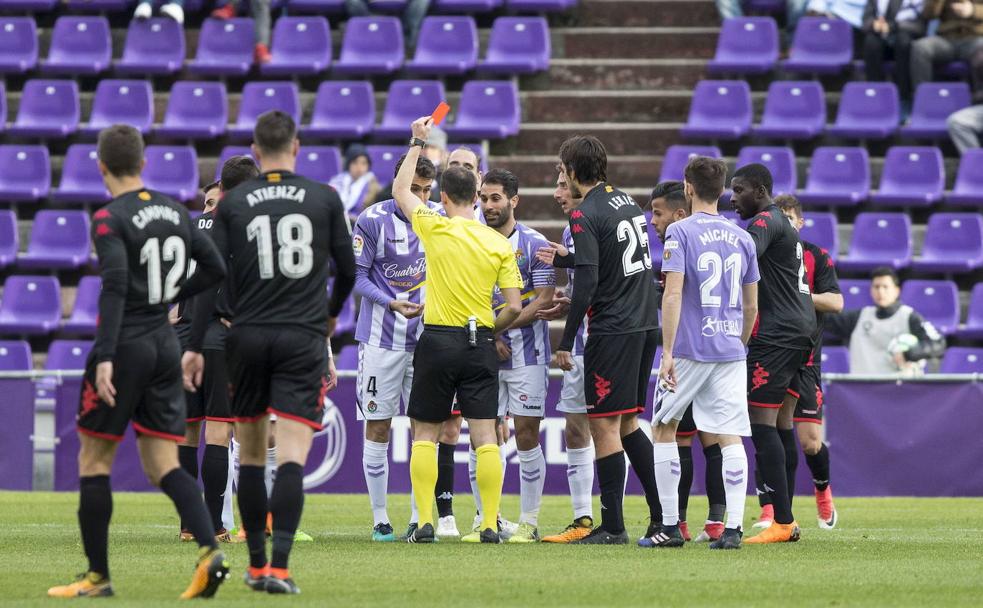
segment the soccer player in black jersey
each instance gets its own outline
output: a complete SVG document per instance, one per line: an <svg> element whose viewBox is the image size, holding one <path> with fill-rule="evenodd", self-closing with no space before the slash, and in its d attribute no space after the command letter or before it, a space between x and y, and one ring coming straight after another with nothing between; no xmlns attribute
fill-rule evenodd
<svg viewBox="0 0 983 608"><path fill-rule="evenodd" d="M108 565L108 532L113 506L109 478L117 447L132 419L142 463L149 481L167 494L199 544L200 551L194 577L180 598L211 597L228 574L228 565L215 540L213 528L195 481L179 465L176 444L184 439L185 405L181 384L179 343L168 319L168 303L189 297L222 280L226 268L211 242L193 229L186 209L164 195L145 189L140 175L145 162L142 136L132 126L116 125L101 131L97 144L99 169L114 200L93 215L92 237L99 260L102 289L99 301L100 320L93 349L88 357L78 412L80 496L78 515L84 551L89 561L88 570L73 583L49 589L49 597L113 596ZM198 261L198 273L186 281L188 260Z"/></svg>
<svg viewBox="0 0 983 608"><path fill-rule="evenodd" d="M650 530L661 529L662 512L655 481L653 445L638 425L637 417L644 409L655 352L658 343L657 292L649 250L646 220L642 210L630 196L606 183L607 156L603 144L593 136L576 136L564 142L558 154L573 197L585 199L568 217L576 253L555 257L557 266L575 265L576 277L564 333L556 352L556 363L563 370L573 369L572 347L581 323L587 315L589 331L584 353L586 406L596 455L597 475L601 491L602 519L600 526L576 544L627 544L622 508L626 472L624 457L626 453L643 485L650 510Z"/></svg>
<svg viewBox="0 0 983 608"><path fill-rule="evenodd" d="M303 507L303 469L315 430L321 430L324 400L328 385L327 341L355 281L355 265L349 225L341 200L332 188L294 174L299 145L294 119L279 110L261 114L254 130L253 153L263 173L226 193L213 222L212 237L220 253L229 264L232 322L226 340L227 363L232 391L232 407L240 449L238 501L251 561L245 579L250 588L274 593L300 593L288 570L288 560ZM270 412L277 415L277 473L268 507L264 473ZM203 367L203 358L193 342L183 361L186 386L196 384ZM268 509L273 517L272 560L266 563L265 522ZM330 302L326 288L332 259L336 274ZM213 301L195 309L196 318L215 306Z"/></svg>
<svg viewBox="0 0 983 608"><path fill-rule="evenodd" d="M789 386L801 366L808 361L815 340L816 316L806 275L803 249L796 230L772 200L773 179L769 170L761 164L755 163L737 169L732 179L732 204L742 219L750 220L747 230L755 241L761 279L759 286L759 315L748 344L748 399L757 466L774 502L775 523L760 534L744 541L751 544L797 541L801 531L793 517L785 465L785 451L777 429L777 421Z"/></svg>

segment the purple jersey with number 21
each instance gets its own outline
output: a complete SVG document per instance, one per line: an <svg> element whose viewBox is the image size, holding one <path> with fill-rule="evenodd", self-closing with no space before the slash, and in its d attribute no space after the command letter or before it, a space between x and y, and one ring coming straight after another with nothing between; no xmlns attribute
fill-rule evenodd
<svg viewBox="0 0 983 608"><path fill-rule="evenodd" d="M748 233L724 217L700 212L668 226L663 257L662 272L684 274L680 320L673 350L673 356L703 362L722 362L745 360L746 350L740 339L743 327L743 308L742 286L760 281L755 245Z"/></svg>

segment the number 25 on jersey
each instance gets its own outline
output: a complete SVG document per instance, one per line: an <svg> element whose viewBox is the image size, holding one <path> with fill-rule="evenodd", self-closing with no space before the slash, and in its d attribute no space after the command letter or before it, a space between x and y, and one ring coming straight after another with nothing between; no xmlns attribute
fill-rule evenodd
<svg viewBox="0 0 983 608"><path fill-rule="evenodd" d="M649 242L644 216L637 216L630 220L622 220L617 227L617 237L619 242L625 242L625 248L622 257L624 276L630 276L647 269L652 269L652 262L649 250ZM638 249L641 249L641 260L636 260Z"/></svg>

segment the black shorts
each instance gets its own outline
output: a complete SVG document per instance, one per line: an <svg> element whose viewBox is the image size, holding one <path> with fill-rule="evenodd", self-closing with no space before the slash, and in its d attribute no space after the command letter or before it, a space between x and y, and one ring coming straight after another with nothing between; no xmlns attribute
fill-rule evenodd
<svg viewBox="0 0 983 608"><path fill-rule="evenodd" d="M138 338L120 341L117 346L113 372L113 383L117 392L115 407L111 407L99 398L95 386L96 364L94 355L90 354L87 362L78 411L77 422L79 431L84 434L114 441L121 441L131 419L135 431L139 434L183 442L185 434L185 404L181 368L181 352L175 331L168 325Z"/></svg>
<svg viewBox="0 0 983 608"><path fill-rule="evenodd" d="M195 422L205 420L223 422L234 422L229 396L229 386L225 351L206 348L202 351L204 366L202 384L196 393L186 393L187 411L187 422Z"/></svg>
<svg viewBox="0 0 983 608"><path fill-rule="evenodd" d="M649 383L658 341L658 330L649 331L612 335L589 334L585 347L584 360L584 389L588 417L603 417L644 412Z"/></svg>
<svg viewBox="0 0 983 608"><path fill-rule="evenodd" d="M327 389L327 353L325 336L306 330L280 326L251 326L234 326L228 331L226 355L227 369L232 389L231 400L231 415L239 422L253 422L273 412L280 418L296 421L318 430L322 428L324 400Z"/></svg>
<svg viewBox="0 0 983 608"><path fill-rule="evenodd" d="M692 411L692 403L686 409L677 427L676 434L677 437L691 437L697 434L698 430L695 424Z"/></svg>
<svg viewBox="0 0 983 608"><path fill-rule="evenodd" d="M445 421L452 416L452 408L466 419L496 419L498 411L498 379L499 363L492 330L479 327L476 347L470 345L466 328L426 325L414 352L414 375L407 413L411 419L433 423Z"/></svg>
<svg viewBox="0 0 983 608"><path fill-rule="evenodd" d="M791 349L761 344L752 344L749 349L747 358L748 378L748 404L755 407L772 408L781 408L787 390L800 367L804 366L810 355L810 351Z"/></svg>
<svg viewBox="0 0 983 608"><path fill-rule="evenodd" d="M800 367L786 392L797 398L793 421L798 422L807 422L822 424L823 418L823 395L821 383L821 370L819 366L813 365Z"/></svg>

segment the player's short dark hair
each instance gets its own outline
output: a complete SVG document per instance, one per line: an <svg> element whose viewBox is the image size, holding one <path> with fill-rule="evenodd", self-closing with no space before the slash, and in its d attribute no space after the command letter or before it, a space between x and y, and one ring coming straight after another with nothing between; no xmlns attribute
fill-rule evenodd
<svg viewBox="0 0 983 608"><path fill-rule="evenodd" d="M666 203L670 210L675 211L681 209L686 209L689 213L689 205L685 197L684 186L683 182L676 180L669 180L658 183L652 191L650 200L653 201L660 198L666 201Z"/></svg>
<svg viewBox="0 0 983 608"><path fill-rule="evenodd" d="M98 158L114 177L136 176L140 174L144 157L144 143L143 138L139 131L132 126L121 124L116 124L101 130L98 136L97 151Z"/></svg>
<svg viewBox="0 0 983 608"><path fill-rule="evenodd" d="M782 194L774 199L775 204L783 211L792 210L799 218L803 217L803 211L801 202L793 195L789 194Z"/></svg>
<svg viewBox="0 0 983 608"><path fill-rule="evenodd" d="M506 197L510 199L518 195L519 187L519 181L516 175L509 171L504 169L493 169L486 174L483 178L482 184L500 185L505 193Z"/></svg>
<svg viewBox="0 0 983 608"><path fill-rule="evenodd" d="M749 183L755 189L760 186L764 187L769 196L773 194L773 178L771 172L765 165L758 163L752 163L738 168L733 177L743 179Z"/></svg>
<svg viewBox="0 0 983 608"><path fill-rule="evenodd" d="M436 169L432 162L427 158L422 155L418 157L415 172L416 177L420 178L433 180L436 176ZM397 162L394 169L394 178L398 174L407 154L403 154Z"/></svg>
<svg viewBox="0 0 983 608"><path fill-rule="evenodd" d="M229 191L244 182L255 177L259 174L259 169L254 160L250 156L244 155L238 155L229 158L222 166L220 184L223 191Z"/></svg>
<svg viewBox="0 0 983 608"><path fill-rule="evenodd" d="M296 124L293 118L287 113L277 110L270 110L260 115L253 130L253 136L254 142L259 149L268 153L277 153L286 152L296 138L297 134Z"/></svg>
<svg viewBox="0 0 983 608"><path fill-rule="evenodd" d="M559 152L560 161L567 171L572 171L578 183L586 184L607 181L606 171L607 167L607 157L606 150L602 142L594 136L587 135L568 138L561 146Z"/></svg>
<svg viewBox="0 0 983 608"><path fill-rule="evenodd" d="M216 180L206 185L202 188L202 192L205 193L216 188L221 188L221 180Z"/></svg>
<svg viewBox="0 0 983 608"><path fill-rule="evenodd" d="M440 184L441 192L446 194L455 204L463 205L472 203L475 197L477 186L476 179L474 175L463 167L458 166L454 167L448 167L441 175Z"/></svg>
<svg viewBox="0 0 983 608"><path fill-rule="evenodd" d="M896 270L886 266L882 266L874 269L871 275L871 280L886 276L891 278L896 287L900 287L900 280Z"/></svg>
<svg viewBox="0 0 983 608"><path fill-rule="evenodd" d="M727 172L727 165L723 160L706 156L697 156L689 160L684 170L685 181L692 185L696 197L705 202L713 202L718 200L725 188Z"/></svg>

